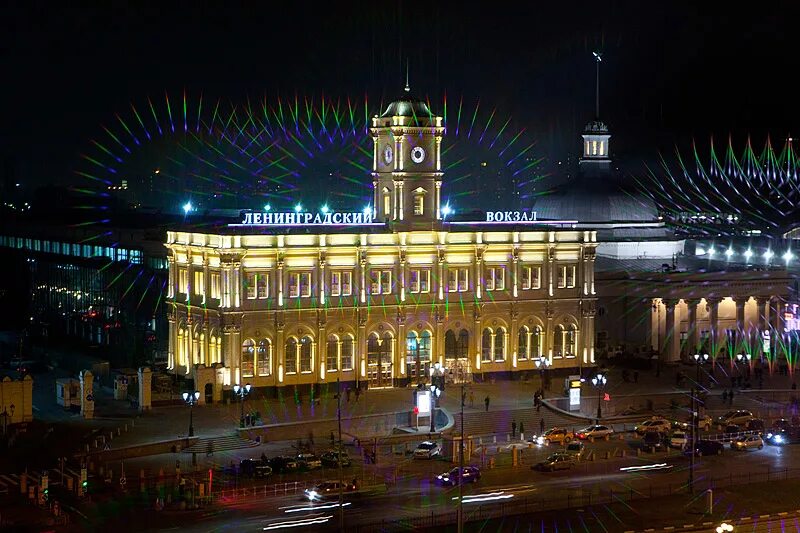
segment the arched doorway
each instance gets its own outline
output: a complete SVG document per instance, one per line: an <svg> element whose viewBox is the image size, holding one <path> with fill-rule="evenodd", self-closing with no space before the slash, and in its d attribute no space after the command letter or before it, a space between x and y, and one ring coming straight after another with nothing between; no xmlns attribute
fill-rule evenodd
<svg viewBox="0 0 800 533"><path fill-rule="evenodd" d="M204 387L204 395L206 404L210 404L213 403L213 384L211 383L206 383Z"/></svg>
<svg viewBox="0 0 800 533"><path fill-rule="evenodd" d="M381 337L374 331L369 337L367 343L367 375L369 388L385 388L392 387L393 336L389 333L385 331Z"/></svg>
<svg viewBox="0 0 800 533"><path fill-rule="evenodd" d="M448 382L456 383L471 382L471 370L468 351L469 347L469 332L465 329L461 329L460 331L448 330L445 335L445 368L448 370L446 374Z"/></svg>

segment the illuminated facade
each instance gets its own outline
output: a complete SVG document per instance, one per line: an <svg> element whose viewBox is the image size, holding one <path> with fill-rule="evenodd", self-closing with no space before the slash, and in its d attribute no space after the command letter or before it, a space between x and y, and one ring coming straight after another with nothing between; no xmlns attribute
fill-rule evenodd
<svg viewBox="0 0 800 533"><path fill-rule="evenodd" d="M244 222L212 231L170 231L167 236L170 369L193 376L203 401L218 401L234 383L250 383L255 387L297 386L304 389L338 380L372 388L402 386L427 381L432 363L441 362L448 379L455 382L535 372L544 359L554 369L576 368L594 364L594 269L596 234L562 222L539 223L526 213L493 213L491 222L446 221L447 207L442 205L441 145L444 131L440 117L433 115L423 102L406 97L391 104L383 115L373 117L373 205L359 214L246 213Z"/></svg>

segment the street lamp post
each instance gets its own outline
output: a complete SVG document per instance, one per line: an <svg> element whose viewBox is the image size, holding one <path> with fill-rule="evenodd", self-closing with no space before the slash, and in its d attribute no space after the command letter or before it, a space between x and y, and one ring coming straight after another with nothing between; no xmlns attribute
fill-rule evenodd
<svg viewBox="0 0 800 533"><path fill-rule="evenodd" d="M687 486L690 494L693 494L694 473L695 463L696 443L698 435L698 426L699 404L697 396L700 389L700 365L709 359L709 354L694 353L693 357L696 363L696 376L695 385L692 389L691 394L691 405L692 416L691 431L690 466L688 474L688 481Z"/></svg>
<svg viewBox="0 0 800 533"><path fill-rule="evenodd" d="M193 393L183 392L182 396L184 401L190 407L189 430L188 436L190 437L194 436L193 421L193 407L195 403L199 400L200 395L200 391L194 391Z"/></svg>
<svg viewBox="0 0 800 533"><path fill-rule="evenodd" d="M549 366L548 359L544 357L541 357L535 361L535 366L539 369L540 373L540 380L542 384L542 391L546 390L545 389L545 374L546 370Z"/></svg>
<svg viewBox="0 0 800 533"><path fill-rule="evenodd" d="M598 389L598 398L597 422L598 424L602 416L601 406L602 404L602 393L605 386L607 382L607 378L603 373L599 373L593 377L591 381L594 386Z"/></svg>
<svg viewBox="0 0 800 533"><path fill-rule="evenodd" d="M234 394L240 397L240 427L245 427L244 420L244 399L249 393L251 389L251 384L248 383L243 386L238 385L240 384L235 384L233 388Z"/></svg>

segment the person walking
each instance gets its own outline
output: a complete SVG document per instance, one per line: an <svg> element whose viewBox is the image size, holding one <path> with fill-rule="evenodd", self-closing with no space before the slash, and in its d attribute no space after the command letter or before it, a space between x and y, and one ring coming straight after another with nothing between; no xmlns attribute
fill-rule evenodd
<svg viewBox="0 0 800 533"><path fill-rule="evenodd" d="M544 434L545 426L545 422L543 416L540 420L540 435L543 434Z"/></svg>
<svg viewBox="0 0 800 533"><path fill-rule="evenodd" d="M730 406L732 406L734 397L734 391L735 390L731 389L728 395L729 403Z"/></svg>
<svg viewBox="0 0 800 533"><path fill-rule="evenodd" d="M512 420L511 427L511 437L513 440L516 436L516 434L517 424L515 420Z"/></svg>
<svg viewBox="0 0 800 533"><path fill-rule="evenodd" d="M361 392L361 389L360 384L355 390L355 400L357 403Z"/></svg>
<svg viewBox="0 0 800 533"><path fill-rule="evenodd" d="M469 392L469 404L470 408L474 408L474 392L475 391L471 390Z"/></svg>
<svg viewBox="0 0 800 533"><path fill-rule="evenodd" d="M484 402L485 404L485 411L488 412L490 401L490 399L488 395L485 398Z"/></svg>
<svg viewBox="0 0 800 533"><path fill-rule="evenodd" d="M351 394L351 388L348 386L346 390L346 402L349 403Z"/></svg>
<svg viewBox="0 0 800 533"><path fill-rule="evenodd" d="M728 397L728 394L727 389L724 389L722 393L722 398L723 406L726 402Z"/></svg>
<svg viewBox="0 0 800 533"><path fill-rule="evenodd" d="M520 422L519 427L520 438L523 439L524 437L524 423L522 422Z"/></svg>

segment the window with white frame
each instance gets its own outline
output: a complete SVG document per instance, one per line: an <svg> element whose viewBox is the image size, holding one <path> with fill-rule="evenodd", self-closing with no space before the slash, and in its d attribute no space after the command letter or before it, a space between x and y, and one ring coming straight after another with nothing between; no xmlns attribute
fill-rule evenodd
<svg viewBox="0 0 800 533"><path fill-rule="evenodd" d="M481 362L492 362L492 353L493 345L492 347L493 332L488 328L483 330L481 338Z"/></svg>
<svg viewBox="0 0 800 533"><path fill-rule="evenodd" d="M265 272L248 272L246 276L246 295L247 299L266 299L269 294L269 273Z"/></svg>
<svg viewBox="0 0 800 533"><path fill-rule="evenodd" d="M327 372L334 372L338 371L339 349L339 339L334 335L330 335L327 340L326 369Z"/></svg>
<svg viewBox="0 0 800 533"><path fill-rule="evenodd" d="M409 290L413 293L426 293L430 292L430 270L424 269L412 269L410 272L410 285Z"/></svg>
<svg viewBox="0 0 800 533"><path fill-rule="evenodd" d="M342 296L350 296L352 293L352 271L345 271L341 273L342 275L341 279L342 281Z"/></svg>
<svg viewBox="0 0 800 533"><path fill-rule="evenodd" d="M518 346L518 361L527 360L529 356L530 350L530 332L527 326L523 326L519 329Z"/></svg>
<svg viewBox="0 0 800 533"><path fill-rule="evenodd" d="M371 290L371 294L390 294L392 286L392 270L382 270L374 269L370 271Z"/></svg>
<svg viewBox="0 0 800 533"><path fill-rule="evenodd" d="M331 296L341 296L341 272L333 271L331 273L330 292Z"/></svg>
<svg viewBox="0 0 800 533"><path fill-rule="evenodd" d="M448 271L448 292L465 292L468 290L469 276L469 268L450 268Z"/></svg>
<svg viewBox="0 0 800 533"><path fill-rule="evenodd" d="M268 339L261 339L258 344L256 361L257 365L257 371L259 376L269 376L271 373L271 367L272 345Z"/></svg>
<svg viewBox="0 0 800 533"><path fill-rule="evenodd" d="M221 288L220 277L220 272L210 272L210 297L214 299L220 299Z"/></svg>
<svg viewBox="0 0 800 533"><path fill-rule="evenodd" d="M348 296L352 294L352 272L346 271L331 271L331 296Z"/></svg>
<svg viewBox="0 0 800 533"><path fill-rule="evenodd" d="M424 214L424 202L425 196L424 192L415 192L414 197L414 215L420 216Z"/></svg>
<svg viewBox="0 0 800 533"><path fill-rule="evenodd" d="M558 267L558 275L557 284L558 288L574 288L576 280L576 265L562 265Z"/></svg>
<svg viewBox="0 0 800 533"><path fill-rule="evenodd" d="M311 272L296 272L294 273L290 273L289 278L289 297L293 298L306 297L311 297Z"/></svg>
<svg viewBox="0 0 800 533"><path fill-rule="evenodd" d="M505 289L505 268L501 266L487 266L485 269L485 286L487 291L499 291Z"/></svg>
<svg viewBox="0 0 800 533"><path fill-rule="evenodd" d="M255 341L248 339L242 343L241 358L241 371L242 377L253 377L254 371Z"/></svg>
<svg viewBox="0 0 800 533"><path fill-rule="evenodd" d="M297 374L297 349L298 343L293 337L287 340L285 347L285 374Z"/></svg>
<svg viewBox="0 0 800 533"><path fill-rule="evenodd" d="M306 336L301 339L299 347L299 351L300 369L301 373L308 373L312 372L313 344L311 338Z"/></svg>
<svg viewBox="0 0 800 533"><path fill-rule="evenodd" d="M506 349L506 330L502 327L498 327L494 334L494 358L495 362L501 362L505 360Z"/></svg>
<svg viewBox="0 0 800 533"><path fill-rule="evenodd" d="M523 265L521 271L521 288L524 290L537 289L541 288L541 267L534 265Z"/></svg>
<svg viewBox="0 0 800 533"><path fill-rule="evenodd" d="M353 359L354 341L353 337L346 333L341 340L341 347L340 358L342 371L352 371L353 367Z"/></svg>
<svg viewBox="0 0 800 533"><path fill-rule="evenodd" d="M194 271L194 293L198 295L205 296L205 280L204 271L200 270L196 270L198 271Z"/></svg>

